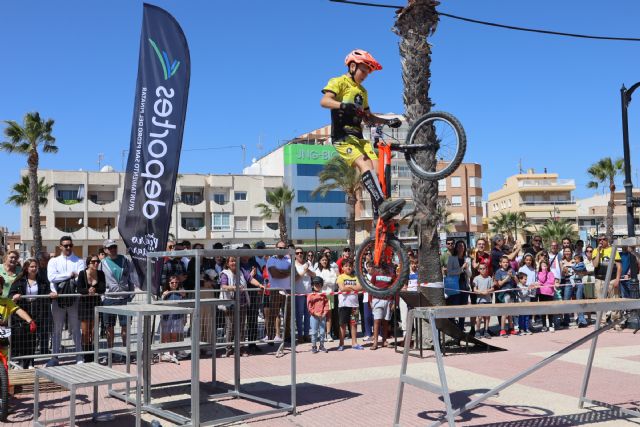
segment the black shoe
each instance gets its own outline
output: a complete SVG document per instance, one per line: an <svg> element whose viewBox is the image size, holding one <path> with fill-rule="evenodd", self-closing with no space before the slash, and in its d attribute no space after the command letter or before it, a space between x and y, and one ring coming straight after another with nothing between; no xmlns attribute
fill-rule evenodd
<svg viewBox="0 0 640 427"><path fill-rule="evenodd" d="M586 323L578 323L578 328L584 328L588 326L588 324Z"/></svg>
<svg viewBox="0 0 640 427"><path fill-rule="evenodd" d="M378 208L378 212L379 216L383 221L387 221L399 214L402 210L406 203L405 199L401 199L395 200L387 199L382 202Z"/></svg>

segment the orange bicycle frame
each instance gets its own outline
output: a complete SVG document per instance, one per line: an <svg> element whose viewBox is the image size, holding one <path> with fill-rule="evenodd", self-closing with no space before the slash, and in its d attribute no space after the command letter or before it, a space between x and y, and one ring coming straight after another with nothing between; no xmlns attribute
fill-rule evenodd
<svg viewBox="0 0 640 427"><path fill-rule="evenodd" d="M391 146L380 137L381 131L381 126L377 128L377 136L374 137L374 142L378 149L378 168L377 173L381 188L384 195L385 199L390 197L391 178L391 161L392 153ZM375 244L373 257L374 265L380 265L384 255L387 259L393 255L391 250L385 250L386 246L386 238L389 233L395 234L396 226L393 221L386 223L381 218L377 218L375 234Z"/></svg>

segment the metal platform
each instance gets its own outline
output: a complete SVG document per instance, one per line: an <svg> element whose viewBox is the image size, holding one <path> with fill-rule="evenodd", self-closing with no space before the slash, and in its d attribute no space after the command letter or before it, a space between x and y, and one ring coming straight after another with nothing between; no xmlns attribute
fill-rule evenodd
<svg viewBox="0 0 640 427"><path fill-rule="evenodd" d="M44 426L52 423L69 422L70 426L75 426L75 411L76 389L86 387L93 387L93 414L95 419L98 412L98 386L119 383L136 381L136 376L94 363L84 363L36 369L34 391L34 426ZM45 378L70 390L70 413L69 418L52 419L45 421L39 421L39 378ZM140 427L141 405L141 393L140 384L136 382L136 426Z"/></svg>

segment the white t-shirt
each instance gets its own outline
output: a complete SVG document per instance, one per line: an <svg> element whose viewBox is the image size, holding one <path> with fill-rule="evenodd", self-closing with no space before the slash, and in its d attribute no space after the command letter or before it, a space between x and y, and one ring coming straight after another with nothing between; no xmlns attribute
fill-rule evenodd
<svg viewBox="0 0 640 427"><path fill-rule="evenodd" d="M295 282L295 294L306 293L311 293L311 276L307 274L304 274L305 270L305 266L310 268L308 263L299 264L296 261L295 266L296 270L299 276Z"/></svg>

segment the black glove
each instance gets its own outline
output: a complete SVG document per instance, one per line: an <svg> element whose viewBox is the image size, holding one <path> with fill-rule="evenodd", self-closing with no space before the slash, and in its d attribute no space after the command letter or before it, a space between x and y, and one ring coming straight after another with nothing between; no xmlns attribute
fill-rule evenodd
<svg viewBox="0 0 640 427"><path fill-rule="evenodd" d="M340 110L346 114L350 116L355 116L358 114L358 110L359 110L356 104L350 103L341 103L340 106Z"/></svg>
<svg viewBox="0 0 640 427"><path fill-rule="evenodd" d="M386 125L392 128L398 128L402 125L402 121L400 119L396 118L391 118L393 119L387 120Z"/></svg>

